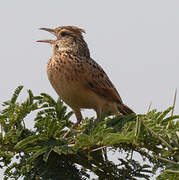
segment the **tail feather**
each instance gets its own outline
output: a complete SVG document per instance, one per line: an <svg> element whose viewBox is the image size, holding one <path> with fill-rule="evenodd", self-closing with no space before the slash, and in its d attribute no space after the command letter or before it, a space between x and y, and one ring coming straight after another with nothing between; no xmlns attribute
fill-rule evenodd
<svg viewBox="0 0 179 180"><path fill-rule="evenodd" d="M118 108L119 112L123 115L127 115L135 113L134 111L130 109L127 105L123 104L118 104Z"/></svg>

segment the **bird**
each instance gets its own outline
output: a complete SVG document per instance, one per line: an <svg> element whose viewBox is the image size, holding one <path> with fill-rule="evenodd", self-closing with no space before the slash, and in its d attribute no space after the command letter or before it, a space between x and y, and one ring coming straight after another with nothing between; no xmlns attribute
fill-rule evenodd
<svg viewBox="0 0 179 180"><path fill-rule="evenodd" d="M76 26L61 26L54 29L46 28L39 28L42 30L49 32L54 35L55 35L56 39L37 40L37 42L49 43L52 47L52 55L47 64L46 70L47 72L48 78L52 86L61 99L73 110L77 120L72 127L73 130L78 126L82 119L81 109L93 109L96 113L98 117L94 120L94 124L98 124L99 120L103 114L107 112L111 115L121 114L122 115L128 115L134 113L134 111L124 104L117 90L103 69L96 61L91 58L89 49L87 44L83 36L84 30ZM72 132L69 130L64 137L67 137Z"/></svg>

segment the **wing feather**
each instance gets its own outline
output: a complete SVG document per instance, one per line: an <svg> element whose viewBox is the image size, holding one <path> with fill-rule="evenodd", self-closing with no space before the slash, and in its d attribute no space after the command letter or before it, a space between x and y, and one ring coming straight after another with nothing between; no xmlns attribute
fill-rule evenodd
<svg viewBox="0 0 179 180"><path fill-rule="evenodd" d="M118 103L122 103L122 100L115 87L112 83L107 75L104 71L94 60L91 59L86 61L88 62L83 65L85 65L84 69L86 70L84 76L88 87L93 91L100 96L101 96L108 99L108 100L117 102Z"/></svg>

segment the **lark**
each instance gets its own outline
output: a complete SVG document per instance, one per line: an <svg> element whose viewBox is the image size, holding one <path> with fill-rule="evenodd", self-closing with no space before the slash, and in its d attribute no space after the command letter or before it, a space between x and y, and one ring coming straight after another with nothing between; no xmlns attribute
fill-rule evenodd
<svg viewBox="0 0 179 180"><path fill-rule="evenodd" d="M102 114L106 112L112 115L118 114L127 115L135 112L128 107L124 104L118 92L113 84L109 78L100 65L91 58L90 53L88 46L83 37L84 30L75 26L63 26L53 29L45 28L41 28L41 29L49 32L56 36L56 40L40 40L37 42L43 42L52 44L52 55L47 64L47 72L48 78L52 86L61 99L68 105L71 107L75 114L78 121L73 125L72 129L76 128L82 119L81 109L92 109L96 111L97 117L94 123L97 124ZM70 132L69 132L64 136L68 136Z"/></svg>

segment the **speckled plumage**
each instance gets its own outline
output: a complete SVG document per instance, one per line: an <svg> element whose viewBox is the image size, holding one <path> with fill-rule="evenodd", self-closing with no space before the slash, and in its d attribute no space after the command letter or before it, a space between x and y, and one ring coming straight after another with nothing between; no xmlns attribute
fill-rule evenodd
<svg viewBox="0 0 179 180"><path fill-rule="evenodd" d="M53 87L57 93L74 111L77 118L77 122L73 128L75 128L80 122L82 118L81 111L79 111L83 108L90 109L94 109L97 114L97 118L96 123L101 116L103 112L109 112L112 114L122 113L121 114L125 115L133 113L133 111L125 105L123 103L121 98L116 89L103 69L90 57L90 53L87 45L83 38L82 33L85 31L75 26L63 26L55 29L40 28L43 30L49 31L58 38L55 40L41 40L38 42L47 42L52 44L53 52L52 56L48 62L47 67L47 72L49 80Z"/></svg>

